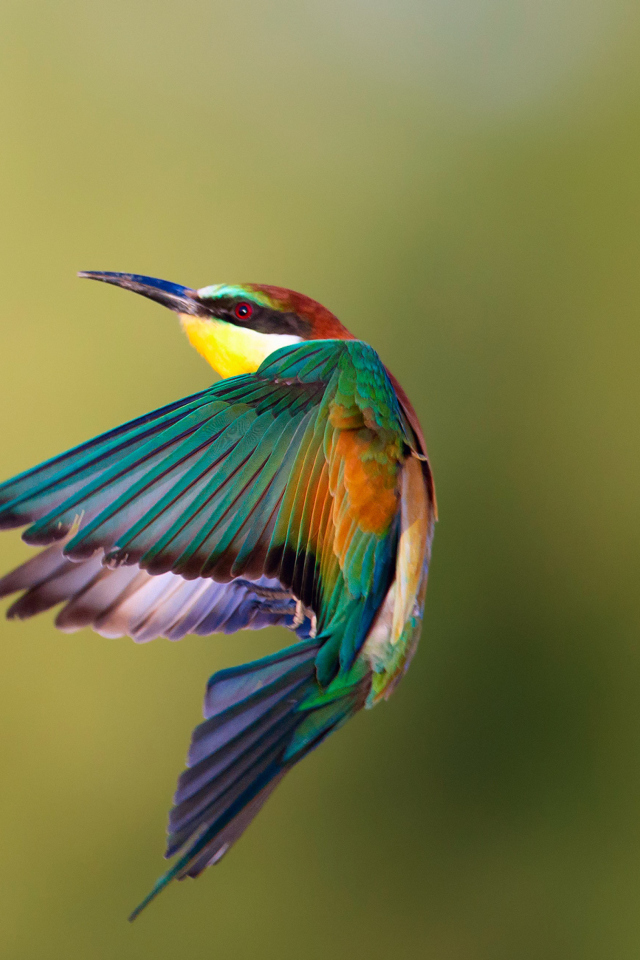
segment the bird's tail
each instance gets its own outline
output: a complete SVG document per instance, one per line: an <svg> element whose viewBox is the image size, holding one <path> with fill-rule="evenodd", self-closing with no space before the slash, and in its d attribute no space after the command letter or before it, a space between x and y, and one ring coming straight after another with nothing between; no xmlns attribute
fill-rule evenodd
<svg viewBox="0 0 640 960"><path fill-rule="evenodd" d="M174 878L197 877L207 866L218 862L247 827L286 772L364 704L370 683L369 675L356 669L324 690L317 684L315 663L319 645L318 640L305 640L261 660L217 672L209 681L204 704L205 722L194 730L187 762L188 768L180 777L169 822L169 839L165 857L180 854L178 859L131 915L130 921Z"/></svg>

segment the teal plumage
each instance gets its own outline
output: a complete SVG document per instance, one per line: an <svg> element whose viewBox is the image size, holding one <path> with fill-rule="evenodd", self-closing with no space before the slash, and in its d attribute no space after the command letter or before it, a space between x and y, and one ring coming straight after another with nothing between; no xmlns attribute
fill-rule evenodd
<svg viewBox="0 0 640 960"><path fill-rule="evenodd" d="M287 770L357 711L391 689L406 666L419 631L434 510L432 481L415 415L371 347L346 335L305 339L269 351L256 371L226 378L204 391L126 424L0 485L0 527L26 526L24 540L47 549L0 581L0 595L25 590L8 614L24 618L63 601L56 625L68 630L88 625L107 635L128 634L139 640L280 624L296 632L300 642L270 657L213 675L205 699L205 721L194 733L187 770L180 779L171 818L167 856L180 855L141 907L174 877L195 876L226 853ZM144 280L155 298L205 295L144 278L132 278L139 287ZM408 483L412 485L412 506L402 500ZM268 310L262 292L255 309ZM284 307L269 294L274 313Z"/></svg>

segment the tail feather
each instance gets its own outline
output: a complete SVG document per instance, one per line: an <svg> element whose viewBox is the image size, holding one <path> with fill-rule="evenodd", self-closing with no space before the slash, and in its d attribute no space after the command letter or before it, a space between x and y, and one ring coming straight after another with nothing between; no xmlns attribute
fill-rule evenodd
<svg viewBox="0 0 640 960"><path fill-rule="evenodd" d="M217 673L209 681L205 698L205 721L194 730L187 760L188 768L179 779L174 808L170 813L167 856L171 856L199 830L206 819L211 825L224 811L278 754L283 754L287 743L300 721L299 706L315 686L315 658L318 647L314 641L303 641L271 657Z"/></svg>
<svg viewBox="0 0 640 960"><path fill-rule="evenodd" d="M317 640L305 640L267 658L216 673L209 682L205 698L205 722L195 729L188 757L188 768L180 777L170 818L167 857L178 854L178 860L156 884L150 894L131 915L132 920L172 880L198 876L207 866L218 862L251 822L275 787L290 768L364 704L369 677L361 674L354 685L344 686L344 693L326 700L316 678Z"/></svg>
<svg viewBox="0 0 640 960"><path fill-rule="evenodd" d="M309 666L314 660L319 646L317 642L310 641L291 646L260 660L219 671L209 680L205 696L204 711L205 718L219 717L230 708L236 709L247 703L252 696L274 688L276 683L293 679L298 676L309 676Z"/></svg>
<svg viewBox="0 0 640 960"><path fill-rule="evenodd" d="M215 836L205 847L198 858L191 861L187 871L177 875L177 879L195 878L208 866L218 863L253 820L284 775L286 771L280 771L250 800L246 801L244 806L236 816L224 827Z"/></svg>
<svg viewBox="0 0 640 960"><path fill-rule="evenodd" d="M251 754L245 756L221 779L221 783L212 785L211 790L206 792L203 798L197 798L198 802L192 814L191 804L186 804L182 807L180 816L171 823L171 838L170 855L174 855L181 848L203 828L208 832L237 802L265 772L271 769L274 775L280 770L280 761L285 745L282 735L267 747L263 744ZM181 821L185 825L180 829Z"/></svg>
<svg viewBox="0 0 640 960"><path fill-rule="evenodd" d="M260 810L286 772L267 770L236 802L210 829L205 831L189 850L158 880L150 892L129 916L129 921L133 921L152 900L174 879L195 878L208 866L219 862Z"/></svg>
<svg viewBox="0 0 640 960"><path fill-rule="evenodd" d="M210 756L205 758L185 770L180 777L174 799L176 807L190 799L227 770L238 759L240 747L234 740L226 746L222 747ZM286 722L289 716L297 707L284 703L264 717L244 733L242 745L246 751L265 741L268 736L275 735Z"/></svg>
<svg viewBox="0 0 640 960"><path fill-rule="evenodd" d="M267 693L255 702L229 717L225 715L221 719L214 717L199 726L194 733L188 756L188 764L193 765L215 753L219 749L225 746L232 740L236 741L240 750L244 742L243 735L259 720L269 714L272 708L278 708L284 699L289 697L292 705L297 706L307 692L308 678L297 679L283 687Z"/></svg>

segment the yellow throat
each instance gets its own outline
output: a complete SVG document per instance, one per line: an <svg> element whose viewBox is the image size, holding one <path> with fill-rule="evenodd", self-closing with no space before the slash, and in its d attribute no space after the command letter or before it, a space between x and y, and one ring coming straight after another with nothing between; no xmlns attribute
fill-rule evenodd
<svg viewBox="0 0 640 960"><path fill-rule="evenodd" d="M264 334L251 329L238 326L213 317L209 318L196 317L186 314L180 314L181 325L191 344L219 375L224 378L255 372L268 355L281 347L301 342L301 338L295 336L274 334Z"/></svg>

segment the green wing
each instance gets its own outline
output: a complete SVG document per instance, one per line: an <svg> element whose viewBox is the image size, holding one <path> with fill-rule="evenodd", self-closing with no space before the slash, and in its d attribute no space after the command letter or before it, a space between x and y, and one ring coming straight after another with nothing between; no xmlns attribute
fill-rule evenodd
<svg viewBox="0 0 640 960"><path fill-rule="evenodd" d="M92 563L100 550L108 567L135 566L155 576L170 573L185 580L204 578L220 583L273 580L316 616L319 643L318 670L321 682L327 683L339 667L349 669L393 577L398 533L398 470L414 439L399 407L395 392L375 351L362 342L328 340L283 348L270 356L256 373L220 381L209 389L125 425L0 485L0 527L29 525L22 537L30 544L46 546L62 540L67 561Z"/></svg>

